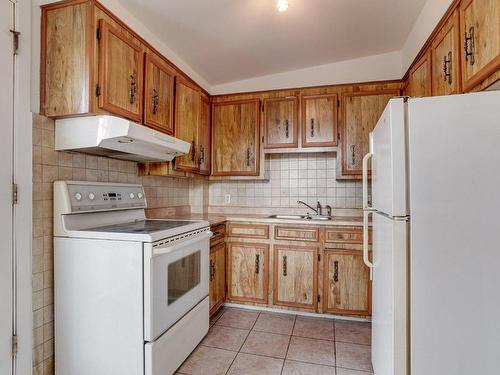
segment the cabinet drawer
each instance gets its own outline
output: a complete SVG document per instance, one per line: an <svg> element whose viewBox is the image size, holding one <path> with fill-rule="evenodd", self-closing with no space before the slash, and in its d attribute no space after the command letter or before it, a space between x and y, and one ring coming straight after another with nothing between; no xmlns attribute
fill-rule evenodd
<svg viewBox="0 0 500 375"><path fill-rule="evenodd" d="M218 243L224 241L226 233L226 231L225 224L217 224L219 225L212 226L211 229L213 235L210 240L210 245L213 246Z"/></svg>
<svg viewBox="0 0 500 375"><path fill-rule="evenodd" d="M229 236L233 237L246 238L269 239L269 226L261 224L248 224L232 223L228 223L228 232Z"/></svg>
<svg viewBox="0 0 500 375"><path fill-rule="evenodd" d="M363 244L363 227L331 227L326 229L325 238L325 242L330 243L340 243ZM369 241L371 244L372 236L372 232L370 228L369 233Z"/></svg>
<svg viewBox="0 0 500 375"><path fill-rule="evenodd" d="M319 239L319 228L311 227L284 226L283 226L275 226L275 239L278 240L306 241L311 242L317 242Z"/></svg>

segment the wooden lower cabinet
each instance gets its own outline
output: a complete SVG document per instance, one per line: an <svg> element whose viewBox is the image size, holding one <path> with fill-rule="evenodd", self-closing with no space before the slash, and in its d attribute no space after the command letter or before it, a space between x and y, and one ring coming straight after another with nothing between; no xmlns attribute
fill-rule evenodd
<svg viewBox="0 0 500 375"><path fill-rule="evenodd" d="M316 310L317 305L318 251L318 247L306 247L283 245L275 245L273 249L274 255L273 292L274 305L279 305L293 307L308 308L312 310Z"/></svg>
<svg viewBox="0 0 500 375"><path fill-rule="evenodd" d="M367 316L371 314L371 283L369 277L369 269L364 265L362 251L358 250L342 249L328 249L324 251L323 280L323 311L329 313L356 315Z"/></svg>
<svg viewBox="0 0 500 375"><path fill-rule="evenodd" d="M225 301L226 295L226 251L225 243L222 242L210 248L210 259L209 266L210 264L209 281L209 297L210 315L216 312Z"/></svg>
<svg viewBox="0 0 500 375"><path fill-rule="evenodd" d="M258 243L245 243L227 242L228 258L228 300L236 302L250 302L267 304L268 299L269 261L269 245Z"/></svg>

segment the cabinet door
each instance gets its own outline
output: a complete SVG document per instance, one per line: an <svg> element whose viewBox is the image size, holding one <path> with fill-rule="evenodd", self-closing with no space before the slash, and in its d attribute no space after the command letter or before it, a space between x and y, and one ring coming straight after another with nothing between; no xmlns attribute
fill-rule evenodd
<svg viewBox="0 0 500 375"><path fill-rule="evenodd" d="M297 106L297 97L288 97L286 98L269 98L264 100L264 147L269 149L273 148L294 147L298 147L298 129Z"/></svg>
<svg viewBox="0 0 500 375"><path fill-rule="evenodd" d="M309 308L316 311L317 305L317 255L318 251L316 247L283 246L275 245L274 248L274 275L273 273L274 304L293 307Z"/></svg>
<svg viewBox="0 0 500 375"><path fill-rule="evenodd" d="M212 247L210 251L210 270L209 297L210 315L217 311L225 300L225 285L226 287L225 278L226 267L225 256L225 243L220 243L217 245Z"/></svg>
<svg viewBox="0 0 500 375"><path fill-rule="evenodd" d="M100 89L99 98L99 107L114 114L125 117L136 122L141 122L142 117L143 53L141 47L119 30L101 19L99 23L99 29L101 34L99 48L99 85Z"/></svg>
<svg viewBox="0 0 500 375"><path fill-rule="evenodd" d="M268 256L269 248L267 244L233 243L227 243L228 249L228 287L229 299L233 301L248 302L267 303L268 299L268 277L269 273L268 262Z"/></svg>
<svg viewBox="0 0 500 375"><path fill-rule="evenodd" d="M463 0L460 7L461 45L465 47L462 50L462 78L464 91L469 90L500 68L500 2L497 0Z"/></svg>
<svg viewBox="0 0 500 375"><path fill-rule="evenodd" d="M358 250L350 250L325 250L325 254L323 276L323 292L325 297L323 300L323 309L325 312L338 313L342 313L354 315L362 315L366 316L371 314L371 283L369 279L369 269L365 265L363 261L362 251Z"/></svg>
<svg viewBox="0 0 500 375"><path fill-rule="evenodd" d="M213 176L258 176L260 169L260 145L259 141L260 127L260 100L254 100L214 103L212 110L213 161Z"/></svg>
<svg viewBox="0 0 500 375"><path fill-rule="evenodd" d="M369 133L373 130L388 102L393 97L399 95L399 90L382 90L375 91L348 93L342 94L342 174L362 176L362 160L364 156L369 150Z"/></svg>
<svg viewBox="0 0 500 375"><path fill-rule="evenodd" d="M199 163L199 174L206 175L210 175L211 169L211 127L210 104L209 99L202 95L200 105L200 120L198 130L198 139L199 147L198 145Z"/></svg>
<svg viewBox="0 0 500 375"><path fill-rule="evenodd" d="M460 71L460 42L459 21L458 12L456 11L441 30L433 42L431 47L432 65L432 95L445 95L456 94L460 92L461 88L460 82L461 78Z"/></svg>
<svg viewBox="0 0 500 375"><path fill-rule="evenodd" d="M200 93L196 88L186 81L178 78L176 81L176 93L175 116L175 136L191 144L190 150L188 154L183 156L179 156L175 158L175 169L179 170L195 172L199 171L199 166L197 156L198 126L200 111Z"/></svg>
<svg viewBox="0 0 500 375"><path fill-rule="evenodd" d="M323 94L325 95L302 96L302 147L318 147L337 146L337 114L338 98L336 94Z"/></svg>
<svg viewBox="0 0 500 375"><path fill-rule="evenodd" d="M145 59L145 74L144 107L144 124L168 134L173 134L173 104L174 80L175 74L162 59L155 55L147 53Z"/></svg>
<svg viewBox="0 0 500 375"><path fill-rule="evenodd" d="M422 97L431 96L432 93L431 88L432 83L431 76L431 59L429 50L415 65L409 72L409 76L408 85L406 91L406 95L414 97Z"/></svg>

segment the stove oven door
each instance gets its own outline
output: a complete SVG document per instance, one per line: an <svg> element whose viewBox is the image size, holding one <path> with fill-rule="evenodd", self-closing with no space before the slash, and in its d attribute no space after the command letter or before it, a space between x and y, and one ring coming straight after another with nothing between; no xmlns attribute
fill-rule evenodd
<svg viewBox="0 0 500 375"><path fill-rule="evenodd" d="M209 240L212 232L207 231L189 238L176 241L159 246L153 246L153 244L145 244L144 273L144 317L145 341L154 341L208 295L209 283Z"/></svg>

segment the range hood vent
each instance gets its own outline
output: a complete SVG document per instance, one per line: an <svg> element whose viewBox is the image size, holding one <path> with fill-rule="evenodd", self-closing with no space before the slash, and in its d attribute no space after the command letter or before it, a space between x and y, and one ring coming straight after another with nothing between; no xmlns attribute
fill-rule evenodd
<svg viewBox="0 0 500 375"><path fill-rule="evenodd" d="M125 160L131 160L140 162L155 161L172 161L174 157L188 153L191 145L189 143L119 117L105 115L81 117L55 120L55 150L68 150Z"/></svg>

